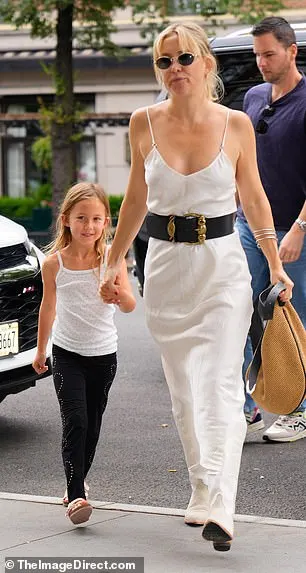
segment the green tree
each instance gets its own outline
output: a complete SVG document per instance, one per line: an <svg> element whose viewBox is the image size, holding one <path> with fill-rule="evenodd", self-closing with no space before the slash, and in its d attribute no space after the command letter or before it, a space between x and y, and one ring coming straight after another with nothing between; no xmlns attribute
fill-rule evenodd
<svg viewBox="0 0 306 573"><path fill-rule="evenodd" d="M54 36L56 43L56 54L54 64L49 72L52 76L55 93L54 103L50 108L42 110L51 141L52 163L52 179L54 214L56 214L58 205L67 189L75 179L74 126L78 117L74 97L73 60L72 50L74 38L78 45L100 49L106 54L117 55L119 49L110 39L111 33L115 31L113 20L114 11L127 5L127 0L0 0L0 16L17 29L25 25L30 26L32 37L44 38ZM265 14L266 10L275 10L281 6L280 0L181 0L177 3L172 0L129 0L129 4L132 8L135 22L142 27L143 34L152 36L165 24L169 12L176 8L190 9L196 14L200 14L204 17L211 16L217 13L228 12L245 16L252 20Z"/></svg>
<svg viewBox="0 0 306 573"><path fill-rule="evenodd" d="M74 99L73 59L72 52L74 38L79 45L102 49L106 54L116 54L116 47L110 40L110 35L115 30L112 22L114 9L125 7L125 0L0 0L0 14L5 22L9 23L18 28L28 24L31 29L31 36L42 38L52 36L56 38L56 54L54 64L48 71L51 75L55 92L54 102L52 106L43 109L44 123L46 130L46 135L51 137L52 165L52 179L54 214L56 214L58 206L66 190L75 180L75 162L74 141L75 137L74 126L79 116ZM73 26L77 22L79 26Z"/></svg>

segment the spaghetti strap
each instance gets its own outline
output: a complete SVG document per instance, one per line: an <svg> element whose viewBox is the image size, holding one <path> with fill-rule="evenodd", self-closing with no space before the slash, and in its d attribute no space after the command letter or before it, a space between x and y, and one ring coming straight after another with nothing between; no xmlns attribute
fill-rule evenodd
<svg viewBox="0 0 306 573"><path fill-rule="evenodd" d="M56 251L56 254L58 259L60 270L64 269L63 268L63 264L62 257L60 253L60 251Z"/></svg>
<svg viewBox="0 0 306 573"><path fill-rule="evenodd" d="M229 118L230 112L229 108L227 112L225 126L222 140L220 148L220 151L224 149L224 147L227 131Z"/></svg>
<svg viewBox="0 0 306 573"><path fill-rule="evenodd" d="M156 147L156 143L154 137L151 121L149 113L149 110L147 106L146 110L148 122L151 136L152 142L152 147Z"/></svg>
<svg viewBox="0 0 306 573"><path fill-rule="evenodd" d="M104 255L103 260L101 260L99 271L99 281L101 282L107 266L107 262L110 249L110 245L105 245Z"/></svg>

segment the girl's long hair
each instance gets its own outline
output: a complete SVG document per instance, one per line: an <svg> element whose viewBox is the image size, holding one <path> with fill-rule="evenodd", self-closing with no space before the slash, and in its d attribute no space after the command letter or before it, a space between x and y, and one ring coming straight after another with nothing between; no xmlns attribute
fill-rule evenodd
<svg viewBox="0 0 306 573"><path fill-rule="evenodd" d="M173 23L166 27L157 37L153 46L153 58L154 62L162 53L162 45L165 39L174 34L177 35L180 47L183 52L190 52L195 55L199 55L210 60L211 64L211 68L205 80L205 86L206 96L208 100L213 101L219 100L223 96L224 90L223 84L221 79L217 73L217 62L215 57L210 48L208 39L206 34L202 27L195 23L188 22L184 23ZM161 70L154 64L154 69L157 81L161 86L163 83Z"/></svg>
<svg viewBox="0 0 306 573"><path fill-rule="evenodd" d="M70 228L64 225L63 220L63 215L68 217L73 207L80 201L93 198L99 199L105 208L106 216L111 222L111 215L108 197L103 189L99 184L87 182L81 182L73 186L68 190L60 208L59 214L56 223L56 230L55 239L45 248L48 255L64 248L70 244L72 240ZM98 258L103 257L106 242L110 235L110 222L104 229L102 234L95 244L95 250Z"/></svg>

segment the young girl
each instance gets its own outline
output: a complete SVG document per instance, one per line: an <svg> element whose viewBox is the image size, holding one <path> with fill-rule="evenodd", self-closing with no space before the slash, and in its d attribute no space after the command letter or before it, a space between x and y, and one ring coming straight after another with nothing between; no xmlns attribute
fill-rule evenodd
<svg viewBox="0 0 306 573"><path fill-rule="evenodd" d="M37 353L32 366L39 375L46 371L46 348L53 324L53 377L63 423L62 454L67 483L68 508L66 514L74 524L87 522L93 509L86 499L84 480L92 464L100 432L102 417L107 404L109 390L116 374L117 362L117 333L113 318L116 304L122 312L131 312L135 307L135 301L128 278L125 260L121 267L120 281L115 296L102 300L99 290L107 260L108 252L106 240L110 222L110 209L106 194L99 185L91 183L80 183L73 186L67 193L62 205L57 222L57 235L42 266L42 273L44 290L39 316Z"/></svg>

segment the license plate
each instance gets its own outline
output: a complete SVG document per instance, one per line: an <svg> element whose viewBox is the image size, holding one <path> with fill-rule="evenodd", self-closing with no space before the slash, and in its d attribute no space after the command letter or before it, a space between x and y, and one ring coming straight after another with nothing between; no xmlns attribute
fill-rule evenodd
<svg viewBox="0 0 306 573"><path fill-rule="evenodd" d="M15 354L19 352L19 348L18 325L18 321L13 321L15 322L0 323L0 357L4 357L11 354Z"/></svg>

